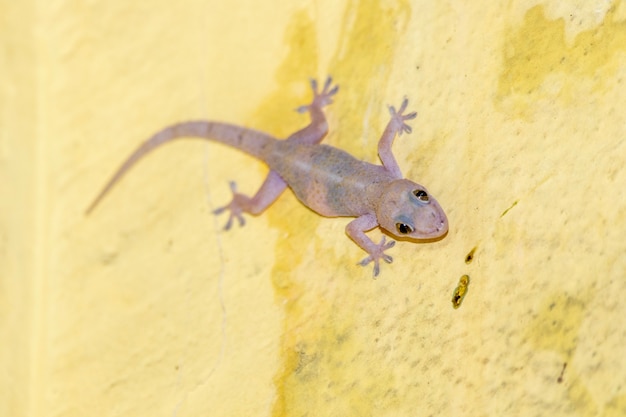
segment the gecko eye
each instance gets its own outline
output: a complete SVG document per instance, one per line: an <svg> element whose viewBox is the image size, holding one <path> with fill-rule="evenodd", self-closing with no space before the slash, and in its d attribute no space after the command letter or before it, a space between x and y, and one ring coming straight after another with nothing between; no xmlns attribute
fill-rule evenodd
<svg viewBox="0 0 626 417"><path fill-rule="evenodd" d="M413 232L413 227L404 223L396 223L396 228L399 233L405 235Z"/></svg>
<svg viewBox="0 0 626 417"><path fill-rule="evenodd" d="M413 195L421 201L424 202L429 202L429 197L426 191L419 189L417 189L413 191Z"/></svg>

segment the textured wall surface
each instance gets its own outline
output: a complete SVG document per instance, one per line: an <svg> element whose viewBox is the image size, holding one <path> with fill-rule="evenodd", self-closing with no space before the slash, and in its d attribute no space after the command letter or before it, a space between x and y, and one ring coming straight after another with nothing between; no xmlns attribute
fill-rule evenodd
<svg viewBox="0 0 626 417"><path fill-rule="evenodd" d="M0 415L5 416L498 416L511 415L626 416L626 153L626 4L622 1L576 1L442 2L398 0L293 1L139 0L18 2L1 0L0 15ZM308 119L292 110L310 99L307 78L332 75L342 90L327 111L331 130L325 141L370 162L376 161L376 143L389 117L386 107L407 97L418 114L411 134L398 139L393 147L404 175L427 186L448 213L451 231L444 240L422 244L400 242L389 252L395 260L373 281L370 269L355 264L366 255L343 234L348 219L324 219L307 210L288 191L265 213L226 233L221 228L226 219L210 213L231 198L227 182L234 179L242 192L253 193L267 171L264 165L234 150L201 141L182 141L166 146L142 161L88 217L83 211L119 163L147 136L170 123L199 117L241 124L283 137L305 125ZM469 290L459 309L452 308L452 294L463 274L470 276ZM379 230L369 233L378 242Z"/></svg>

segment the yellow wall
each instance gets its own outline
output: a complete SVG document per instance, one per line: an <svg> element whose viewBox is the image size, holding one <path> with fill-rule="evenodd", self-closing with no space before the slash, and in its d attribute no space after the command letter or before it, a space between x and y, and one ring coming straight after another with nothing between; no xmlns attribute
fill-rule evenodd
<svg viewBox="0 0 626 417"><path fill-rule="evenodd" d="M626 4L621 1L542 2L304 1L141 0L19 2L1 0L0 13L0 416L501 416L506 415L617 416L626 414L626 170ZM325 219L311 213L288 192L263 215L226 234L210 211L230 199L229 179L249 194L260 184L267 168L237 151L199 141L178 142L149 155L87 218L83 212L111 172L146 136L173 122L196 118L225 120L285 136L307 123L294 109L311 98L306 79L332 74L342 89L328 112L331 132L326 141L369 161L376 161L376 142L388 118L386 104L398 104L405 94L419 113L411 135L399 138L393 149L406 176L428 186L446 209L452 229L444 240L427 244L399 243L390 252L396 260L373 281L370 269L355 265L365 254L343 234L347 219ZM459 309L452 309L451 296L463 273L471 276L469 291ZM464 259L476 247L472 263Z"/></svg>

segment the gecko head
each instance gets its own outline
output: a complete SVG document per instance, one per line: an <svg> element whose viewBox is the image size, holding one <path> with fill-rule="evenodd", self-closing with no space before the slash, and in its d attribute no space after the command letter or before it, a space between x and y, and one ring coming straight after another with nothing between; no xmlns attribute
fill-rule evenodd
<svg viewBox="0 0 626 417"><path fill-rule="evenodd" d="M377 221L381 227L396 237L422 240L439 238L447 233L448 229L447 217L438 203L428 192L425 187L406 179L400 179L392 182L385 188L376 209Z"/></svg>

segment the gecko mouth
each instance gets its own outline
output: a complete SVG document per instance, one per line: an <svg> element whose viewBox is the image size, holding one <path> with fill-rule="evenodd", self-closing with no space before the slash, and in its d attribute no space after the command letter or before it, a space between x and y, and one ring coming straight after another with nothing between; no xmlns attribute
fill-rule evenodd
<svg viewBox="0 0 626 417"><path fill-rule="evenodd" d="M415 234L418 236L399 236L387 233L395 239L393 240L402 241L423 244L436 242L444 239L448 235L448 231L449 230L445 229L439 232L423 233L419 232Z"/></svg>
<svg viewBox="0 0 626 417"><path fill-rule="evenodd" d="M417 234L421 236L420 239L435 239L445 235L448 231L448 223L447 218L443 215L439 214L435 212L432 212L431 215L434 219L427 227L420 228L416 230Z"/></svg>

